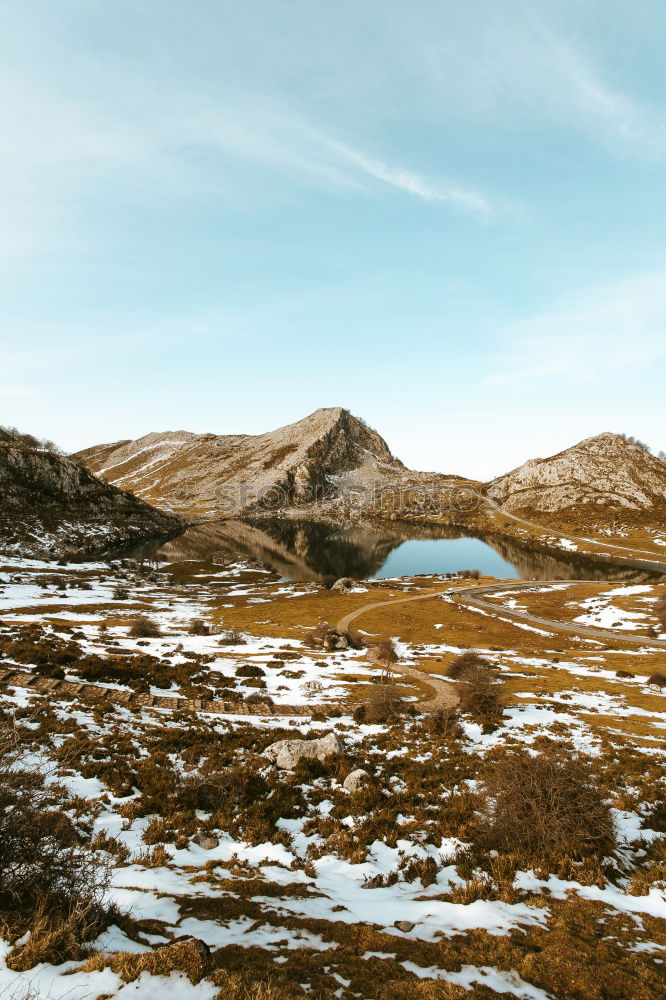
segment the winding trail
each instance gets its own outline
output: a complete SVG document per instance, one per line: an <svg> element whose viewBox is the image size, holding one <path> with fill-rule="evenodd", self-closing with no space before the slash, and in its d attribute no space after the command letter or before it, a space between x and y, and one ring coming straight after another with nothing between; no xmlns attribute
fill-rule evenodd
<svg viewBox="0 0 666 1000"><path fill-rule="evenodd" d="M508 608L495 601L483 600L481 595L508 592L516 589L523 591L562 585L571 586L587 584L604 585L602 580L570 580L528 581L524 580L456 589L450 588L372 603L350 612L338 622L337 629L341 632L347 631L352 622L373 609L427 599L448 597L459 606L477 608L499 617L514 619L553 632L567 632L580 637L591 638L606 645L610 642L666 650L666 640L628 634L619 630L609 630L572 622L564 622L545 618L512 608ZM458 698L452 686L443 680L404 664L397 663L392 666L393 670L411 677L435 691L434 697L418 703L420 710L429 711L453 707L457 704ZM584 545L595 545L621 552L627 561L637 554L650 556L657 560L656 554L647 550L635 549L582 538L551 529L506 512L490 498L477 494L478 498L502 515L528 527ZM666 564L658 561L648 563L643 559L637 559L645 568L666 573ZM613 558L607 553L599 553L595 558Z"/></svg>
<svg viewBox="0 0 666 1000"><path fill-rule="evenodd" d="M459 700L452 685L425 672L398 662L392 665L391 670L406 675L433 689L435 693L433 697L417 703L420 710L430 712L455 707ZM439 597L440 591L433 591L422 594L406 596L407 597L372 603L349 613L340 620L336 627L341 632L346 632L353 621L370 610L386 606Z"/></svg>
<svg viewBox="0 0 666 1000"><path fill-rule="evenodd" d="M525 581L476 586L455 591L450 595L454 602L491 611L495 614L539 626L549 631L563 631L590 638L606 643L626 643L637 646L661 649L666 651L666 640L637 635L628 634L619 630L608 630L573 622L564 622L543 618L530 613L507 607L495 601L485 601L476 596L491 593L497 594L514 590L529 591L555 586L573 586L589 584L603 585L603 581L595 580L577 580L571 581L554 580L550 581Z"/></svg>

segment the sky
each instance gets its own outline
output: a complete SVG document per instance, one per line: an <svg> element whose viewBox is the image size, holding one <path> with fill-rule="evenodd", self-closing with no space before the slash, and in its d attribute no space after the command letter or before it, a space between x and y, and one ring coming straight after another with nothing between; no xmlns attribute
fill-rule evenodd
<svg viewBox="0 0 666 1000"><path fill-rule="evenodd" d="M56 441L68 451L163 430L255 434L295 421L320 407L344 406L376 428L407 466L486 479L606 430L635 435L657 450L666 449L666 59L666 4L657 0L199 0L0 0L0 422Z"/></svg>

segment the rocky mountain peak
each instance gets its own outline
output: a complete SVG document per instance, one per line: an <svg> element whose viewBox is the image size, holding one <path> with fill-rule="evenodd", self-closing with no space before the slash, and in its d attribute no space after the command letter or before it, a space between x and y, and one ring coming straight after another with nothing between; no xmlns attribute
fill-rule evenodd
<svg viewBox="0 0 666 1000"><path fill-rule="evenodd" d="M263 434L214 435L179 432L152 433L136 440L97 446L78 453L77 457L92 470L115 484L131 490L150 502L197 514L233 515L254 509L267 501L281 507L301 503L323 494L341 477L367 479L404 469L379 434L342 407L320 408L301 420Z"/></svg>
<svg viewBox="0 0 666 1000"><path fill-rule="evenodd" d="M510 512L552 512L588 506L641 510L663 505L666 499L666 463L648 453L641 445L615 433L604 432L586 439L551 457L529 460L519 467L489 483L485 492Z"/></svg>

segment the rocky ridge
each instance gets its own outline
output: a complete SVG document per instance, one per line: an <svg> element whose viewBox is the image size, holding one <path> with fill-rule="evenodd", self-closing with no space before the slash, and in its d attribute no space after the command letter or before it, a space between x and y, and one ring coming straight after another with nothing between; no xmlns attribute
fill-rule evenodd
<svg viewBox="0 0 666 1000"><path fill-rule="evenodd" d="M0 551L8 555L14 553L33 558L88 558L116 551L149 538L167 538L183 529L186 524L182 518L157 510L131 494L99 479L80 463L45 449L29 447L4 432L0 438Z"/></svg>
<svg viewBox="0 0 666 1000"><path fill-rule="evenodd" d="M295 423L261 435L220 435L183 432L152 433L136 440L96 446L80 452L75 457L108 481L131 490L149 502L184 512L217 516L232 516L255 510L275 510L325 499L338 489L403 475L407 470L391 453L385 441L374 431L342 407L319 410Z"/></svg>
<svg viewBox="0 0 666 1000"><path fill-rule="evenodd" d="M574 509L588 508L593 513L600 508L613 509L619 512L652 511L663 508L666 498L666 463L646 452L641 446L626 439L621 435L606 432L584 440L554 456L529 460L519 467L487 484L485 493L510 513L555 513Z"/></svg>

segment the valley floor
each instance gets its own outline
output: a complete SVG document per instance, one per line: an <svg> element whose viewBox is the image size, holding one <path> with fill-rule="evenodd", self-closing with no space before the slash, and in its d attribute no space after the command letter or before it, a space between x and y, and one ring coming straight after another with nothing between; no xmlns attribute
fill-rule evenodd
<svg viewBox="0 0 666 1000"><path fill-rule="evenodd" d="M510 996L532 1000L651 1000L663 996L666 983L666 694L666 651L641 645L641 636L665 637L656 608L666 584L569 586L498 594L495 612L462 606L454 595L470 581L424 577L358 584L346 595L314 583L296 584L246 564L180 563L158 569L130 562L57 565L33 561L0 561L0 719L20 747L22 766L40 773L56 808L75 825L79 850L92 850L107 872L104 890L105 921L87 939L58 944L16 912L0 928L0 996L78 1000L111 996L279 1000L301 996L375 1000ZM535 852L522 841L519 824L508 846L493 846L487 835L487 775L517 752L556 761L578 755L612 812L614 842L594 850ZM400 658L392 672L389 698L381 698L380 669L364 648L324 649L316 627L335 624L357 610L353 627L368 639L393 638ZM333 731L343 752L279 771L262 753L275 740L318 737ZM487 664L501 712L463 694L463 682L447 670L471 649ZM617 644L527 625L502 613L519 607L545 618L618 630ZM457 710L421 712L434 690L429 676L447 685ZM356 768L368 773L362 787L348 792L343 781Z"/></svg>

